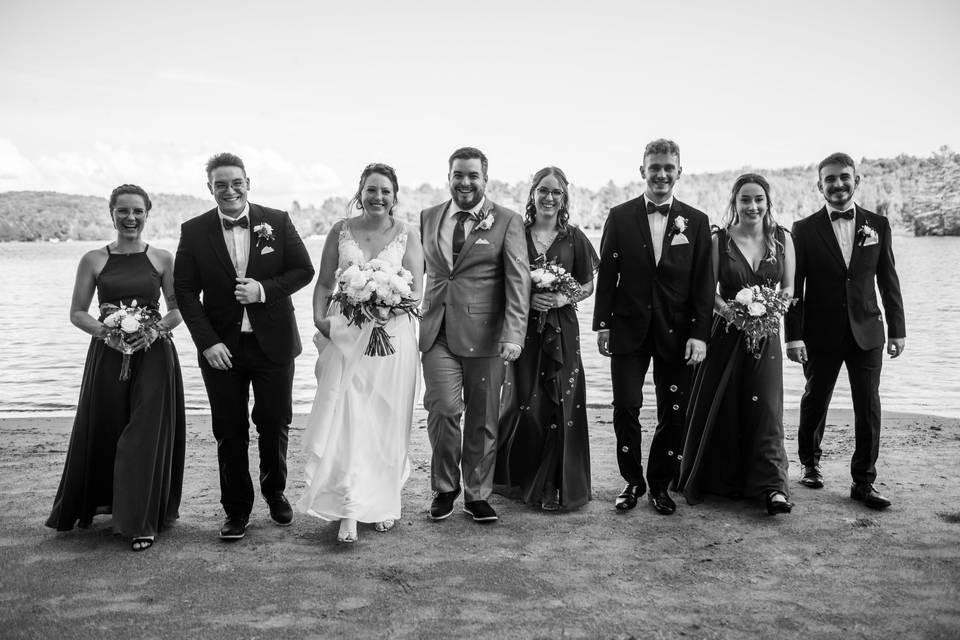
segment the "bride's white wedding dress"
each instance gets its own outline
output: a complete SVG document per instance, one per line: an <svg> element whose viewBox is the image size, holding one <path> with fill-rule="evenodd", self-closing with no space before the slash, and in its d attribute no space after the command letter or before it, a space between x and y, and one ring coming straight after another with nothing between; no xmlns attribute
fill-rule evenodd
<svg viewBox="0 0 960 640"><path fill-rule="evenodd" d="M304 434L306 457L306 487L296 506L301 512L327 520L354 519L360 522L376 522L399 519L401 512L401 490L410 473L408 446L420 364L415 320L405 315L392 318L385 327L396 353L388 356L364 356L373 326L370 322L361 327L349 326L335 303L326 312L331 321L330 340L317 333L314 340L319 352L316 368L317 392ZM339 234L339 268L368 261L345 223ZM400 267L406 248L407 225L400 221L397 236L376 257Z"/></svg>

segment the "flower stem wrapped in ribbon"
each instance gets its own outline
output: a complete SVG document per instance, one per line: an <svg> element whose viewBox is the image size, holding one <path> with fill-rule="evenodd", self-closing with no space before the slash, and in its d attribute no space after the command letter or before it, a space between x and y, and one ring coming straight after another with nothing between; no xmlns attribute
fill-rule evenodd
<svg viewBox="0 0 960 640"><path fill-rule="evenodd" d="M739 328L744 335L746 350L756 358L760 358L764 340L771 336L779 334L781 319L793 301L784 298L776 288L768 285L756 285L740 289L733 300L728 300L729 313L725 318L728 332L731 326Z"/></svg>
<svg viewBox="0 0 960 640"><path fill-rule="evenodd" d="M131 374L130 367L131 357L134 352L133 344L142 338L146 337L149 332L156 332L158 337L165 337L164 333L159 330L157 326L161 319L160 312L150 307L140 307L135 299L128 306L121 302L120 307L110 304L101 305L101 313L105 315L103 323L107 328L107 333L103 339L106 344L112 339L118 343L123 352L123 356L119 381L125 381L129 379ZM144 348L149 349L149 345Z"/></svg>
<svg viewBox="0 0 960 640"><path fill-rule="evenodd" d="M571 302L575 302L581 294L582 288L575 278L554 260L547 262L546 256L540 255L531 267L531 277L534 293L559 293L568 298ZM542 333L545 327L548 311L540 311L538 318L538 333Z"/></svg>
<svg viewBox="0 0 960 640"><path fill-rule="evenodd" d="M337 272L338 289L330 298L340 305L342 315L347 318L348 324L362 327L368 322L375 322L365 354L369 356L386 356L394 354L395 350L384 327L392 316L404 314L420 319L419 300L413 297L412 286L413 274L403 267L396 267L381 259L374 259L364 263L351 265Z"/></svg>

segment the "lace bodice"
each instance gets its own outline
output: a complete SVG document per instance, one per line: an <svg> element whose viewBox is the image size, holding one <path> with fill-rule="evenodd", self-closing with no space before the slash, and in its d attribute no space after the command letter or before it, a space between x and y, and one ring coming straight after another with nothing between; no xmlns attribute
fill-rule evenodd
<svg viewBox="0 0 960 640"><path fill-rule="evenodd" d="M352 264L358 264L366 262L374 258L378 258L396 266L402 266L403 257L405 253L408 231L406 223L397 220L395 230L396 234L390 242L375 256L366 256L358 243L353 236L348 224L344 221L340 229L338 245L339 253L339 268L343 269Z"/></svg>

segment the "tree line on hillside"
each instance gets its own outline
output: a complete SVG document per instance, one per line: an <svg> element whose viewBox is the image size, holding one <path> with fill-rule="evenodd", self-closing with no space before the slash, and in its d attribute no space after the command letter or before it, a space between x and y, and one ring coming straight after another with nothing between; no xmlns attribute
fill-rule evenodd
<svg viewBox="0 0 960 640"><path fill-rule="evenodd" d="M857 168L862 176L857 199L863 206L889 218L894 228L917 235L960 235L960 154L945 147L925 159L904 155L889 159L863 159ZM113 231L105 198L47 192L21 191L0 193L0 241L103 240L112 237ZM771 182L774 213L780 223L787 225L819 208L823 202L816 188L816 166L759 171ZM637 180L623 186L610 182L595 191L572 183L570 195L571 221L587 229L601 229L610 207L642 194L644 187L638 173ZM737 175L751 169L711 173L682 175L678 188L678 197L708 213L715 224L721 224L726 212L730 188ZM185 195L155 194L148 235L153 238L178 238L180 223L210 208L211 201ZM288 209L303 236L324 235L336 220L358 212L347 210L348 197L331 197L318 207L294 201ZM395 212L396 217L415 222L420 210L449 198L447 188L424 184L416 188L401 187ZM508 183L492 179L487 186L488 197L522 213L530 186L528 182Z"/></svg>

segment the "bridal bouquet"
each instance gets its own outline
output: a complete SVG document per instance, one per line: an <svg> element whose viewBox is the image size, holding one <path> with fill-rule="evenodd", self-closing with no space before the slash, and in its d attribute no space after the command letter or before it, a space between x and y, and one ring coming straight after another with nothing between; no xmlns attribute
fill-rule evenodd
<svg viewBox="0 0 960 640"><path fill-rule="evenodd" d="M330 298L339 304L343 315L348 319L348 324L360 327L371 321L376 323L364 355L370 356L385 356L394 354L395 350L384 327L390 316L404 314L419 318L418 300L413 297L412 289L413 275L408 269L394 266L384 260L374 259L364 263L351 265L337 272L338 290Z"/></svg>
<svg viewBox="0 0 960 640"><path fill-rule="evenodd" d="M104 342L108 342L112 338L118 342L123 352L123 357L119 381L125 381L130 378L130 361L135 349L132 345L152 331L162 337L163 333L156 327L161 318L160 313L155 309L148 307L139 307L137 301L133 300L129 306L122 303L118 306L110 304L101 305L101 312L106 314L103 321L108 330L107 334L104 338Z"/></svg>
<svg viewBox="0 0 960 640"><path fill-rule="evenodd" d="M532 266L531 273L531 281L534 288L534 293L559 293L565 296L572 302L578 298L582 290L579 282L561 266L554 261L548 262L542 254ZM548 311L540 311L538 319L538 333L542 333L545 327Z"/></svg>
<svg viewBox="0 0 960 640"><path fill-rule="evenodd" d="M747 351L759 359L764 339L779 333L781 319L793 301L785 299L774 287L766 285L757 285L743 288L736 294L735 299L727 301L731 315L726 318L728 332L731 325L738 326L744 335Z"/></svg>

